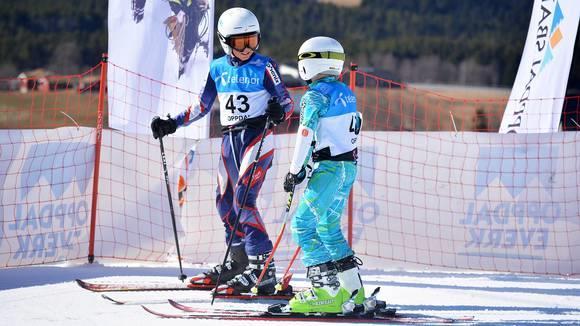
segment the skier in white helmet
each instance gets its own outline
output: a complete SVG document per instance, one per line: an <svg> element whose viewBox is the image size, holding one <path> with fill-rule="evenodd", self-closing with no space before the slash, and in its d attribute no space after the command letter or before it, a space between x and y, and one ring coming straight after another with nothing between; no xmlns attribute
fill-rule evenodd
<svg viewBox="0 0 580 326"><path fill-rule="evenodd" d="M218 265L206 272L191 279L192 283L216 285L219 272L228 293L235 294L249 292L256 282L272 249L272 243L266 231L265 225L256 206L256 201L268 169L272 166L273 153L272 130L268 130L253 179L248 180L263 130L272 127L266 125L267 117L274 124L279 124L291 116L293 103L278 71L277 64L270 58L257 53L260 43L260 27L256 16L249 10L242 8L231 8L222 13L218 21L218 37L226 55L211 62L208 78L201 97L200 105L189 108L174 118L162 119L156 116L151 123L154 138L161 137L175 132L176 128L188 125L209 113L217 96L220 104L220 119L223 133L216 196L217 209L225 228L226 244L233 237L229 260L223 265ZM258 287L259 293L270 294L275 292L275 264L271 263ZM232 230L243 199L243 195L247 186L251 187L240 217L238 229Z"/></svg>
<svg viewBox="0 0 580 326"><path fill-rule="evenodd" d="M302 260L307 269L307 275L313 287L295 295L288 305L290 311L302 313L317 312L338 313L342 312L342 306L351 296L354 291L358 290L354 300L358 305L364 301L365 295L358 269L362 263L354 254L341 231L341 215L357 173L357 145L363 117L357 110L356 96L348 87L337 79L343 68L345 54L340 42L328 37L314 37L303 43L298 52L298 66L300 77L308 83L309 87L301 100L300 122L290 169L285 179L284 188L287 192L293 191L294 187L305 179L306 174L305 167L311 154L314 164L314 169L292 221L292 232L294 240L302 248L303 254Z"/></svg>

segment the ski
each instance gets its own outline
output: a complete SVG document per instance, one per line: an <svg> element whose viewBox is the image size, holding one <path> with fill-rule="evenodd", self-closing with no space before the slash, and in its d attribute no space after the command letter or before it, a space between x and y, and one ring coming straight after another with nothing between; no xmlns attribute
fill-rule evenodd
<svg viewBox="0 0 580 326"><path fill-rule="evenodd" d="M282 293L269 295L265 295L257 294L257 295L250 293L233 294L223 293L219 293L215 294L215 299L224 299L247 300L279 300L288 301L294 296L294 292L289 293Z"/></svg>
<svg viewBox="0 0 580 326"><path fill-rule="evenodd" d="M242 294L237 295L227 294L218 294L214 297L217 299L224 300L248 300L246 301L258 300L287 301L293 296L288 294L284 295L264 295ZM117 305L134 305L148 303L165 303L169 301L172 305L176 306L181 305L175 301L171 299L140 300L123 300L103 293L101 296L104 299Z"/></svg>
<svg viewBox="0 0 580 326"><path fill-rule="evenodd" d="M118 305L122 305L130 303L130 301L125 300L121 300L115 299L105 294L102 294L101 297Z"/></svg>
<svg viewBox="0 0 580 326"><path fill-rule="evenodd" d="M353 293L350 301L352 303L351 307L352 312L361 313L361 312L372 313L378 309L382 309L384 315L388 310L392 315L397 310L392 308L387 308L387 305L385 301L375 299L381 287L377 287L369 298L367 298L367 309L364 304L354 304L354 297L358 291L358 290ZM207 312L206 309L193 306L189 306L178 302L169 298L168 303L175 308L185 312ZM275 313L283 312L286 307L287 309L287 304L275 304L268 307L268 312ZM249 312L248 310L230 309L221 309L217 308L211 310L215 312L234 312L244 314ZM277 295L265 295L243 294L243 296L265 299L271 299Z"/></svg>
<svg viewBox="0 0 580 326"><path fill-rule="evenodd" d="M94 292L122 292L145 291L172 291L195 290L206 290L208 291L213 289L215 285L183 283L173 283L169 282L165 283L153 283L149 282L145 283L97 283L89 282L78 279L76 279L77 284L82 288Z"/></svg>
<svg viewBox="0 0 580 326"><path fill-rule="evenodd" d="M241 309L229 309L211 308L211 310L206 308L200 307L188 306L171 299L167 300L171 306L183 312L204 313L208 313L209 310L212 313L226 313L245 314L254 312L253 310Z"/></svg>
<svg viewBox="0 0 580 326"><path fill-rule="evenodd" d="M101 296L104 299L114 304L119 305L133 305L156 304L160 304L167 303L167 299L160 297L154 298L132 299L127 299L123 300L103 293ZM201 300L189 301L187 302L205 302L205 299L199 299Z"/></svg>
<svg viewBox="0 0 580 326"><path fill-rule="evenodd" d="M279 301L277 300L288 301L293 297L295 293L293 292L278 292L280 293L269 295L265 295L259 294L257 295L250 293L235 294L219 293L215 295L215 299L228 300L266 300ZM118 298L102 293L101 297L106 300L118 305L125 305L132 304L132 305L145 303L142 299L141 301L133 300L122 300ZM147 302L146 303L163 303L168 301L167 299L161 299L163 300L158 300ZM176 301L169 299L170 303L175 303L175 306L180 305ZM98 290L97 292L106 292Z"/></svg>
<svg viewBox="0 0 580 326"><path fill-rule="evenodd" d="M82 288L94 292L127 292L150 291L176 291L199 290L211 291L215 288L215 284L193 283L159 282L133 283L98 283L85 281L80 279L75 279L76 283ZM292 276L290 273L289 277L285 277L280 285L281 290L273 297L269 296L267 297L279 300L283 300L290 299L293 295L292 288L288 284ZM260 298L264 296L262 295L243 294L236 294L228 293L227 288L218 288L218 292L216 298L252 299ZM219 292L225 291L224 294Z"/></svg>
<svg viewBox="0 0 580 326"><path fill-rule="evenodd" d="M321 313L315 314L285 313L276 313L264 311L248 310L235 310L215 309L192 308L193 312L180 314L170 313L165 313L154 310L142 304L142 308L149 313L162 318L185 319L228 320L267 321L277 320L290 321L334 322L335 323L388 323L421 324L440 324L469 322L473 321L473 317L462 317L456 318L414 314L402 314L394 312L393 309L381 309L372 314L357 313L355 314L325 314Z"/></svg>

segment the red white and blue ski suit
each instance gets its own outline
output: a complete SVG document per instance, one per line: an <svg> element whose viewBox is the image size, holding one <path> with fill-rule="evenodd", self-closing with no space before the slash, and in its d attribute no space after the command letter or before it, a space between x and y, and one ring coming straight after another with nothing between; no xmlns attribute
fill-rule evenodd
<svg viewBox="0 0 580 326"><path fill-rule="evenodd" d="M256 206L256 201L267 172L271 166L274 152L271 129L266 134L257 167L251 181L248 196L241 214L238 229L233 232L233 226L243 198L244 192L249 182L249 177L266 121L265 112L269 98L276 97L286 113L286 119L292 114L293 102L279 74L276 63L268 57L255 53L246 61L242 62L230 56L225 56L212 61L208 78L202 94L199 107L190 107L175 118L179 127L188 125L209 113L216 97L220 100L220 119L223 133L218 174L218 183L216 193L216 206L226 230L226 243L233 233L234 238L232 242L233 246L245 243L246 254L253 256L271 251L272 246L262 218Z"/></svg>

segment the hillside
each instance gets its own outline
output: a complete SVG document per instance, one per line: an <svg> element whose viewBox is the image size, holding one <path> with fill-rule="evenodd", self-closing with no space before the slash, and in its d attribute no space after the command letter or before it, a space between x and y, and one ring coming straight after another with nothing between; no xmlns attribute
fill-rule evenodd
<svg viewBox="0 0 580 326"><path fill-rule="evenodd" d="M306 38L318 35L327 35L339 39L345 47L348 61L357 62L363 69L390 79L411 82L427 82L493 86L510 86L515 76L527 31L533 1L420 0L406 1L384 0L322 0L263 1L257 0L216 0L216 16L231 6L244 6L255 12L261 21L263 41L261 51L282 63L295 64L296 51ZM59 73L71 73L96 64L102 52L107 52L107 2L102 0L81 0L71 3L65 0L50 1L10 0L0 2L0 76L12 76L23 70L43 67ZM573 63L570 85L580 85L580 72L577 55ZM222 55L216 38L215 55Z"/></svg>

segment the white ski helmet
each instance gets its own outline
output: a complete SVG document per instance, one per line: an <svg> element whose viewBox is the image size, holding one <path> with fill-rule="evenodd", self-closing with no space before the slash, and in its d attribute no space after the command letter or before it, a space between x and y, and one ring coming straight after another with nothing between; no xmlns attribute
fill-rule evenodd
<svg viewBox="0 0 580 326"><path fill-rule="evenodd" d="M335 75L338 76L342 71L344 63L345 57L344 49L338 41L330 37L318 36L305 41L300 48L298 52L298 68L300 76L305 81L310 80L315 76L319 74Z"/></svg>
<svg viewBox="0 0 580 326"><path fill-rule="evenodd" d="M229 55L232 53L232 48L230 45L230 36L245 35L257 34L259 43L260 28L259 23L255 15L250 11L244 8L236 7L227 10L222 13L218 21L218 37L225 53ZM257 50L257 47L252 50Z"/></svg>

